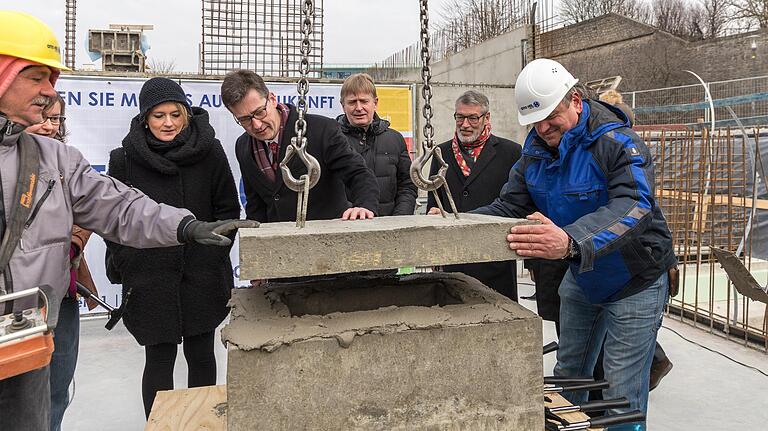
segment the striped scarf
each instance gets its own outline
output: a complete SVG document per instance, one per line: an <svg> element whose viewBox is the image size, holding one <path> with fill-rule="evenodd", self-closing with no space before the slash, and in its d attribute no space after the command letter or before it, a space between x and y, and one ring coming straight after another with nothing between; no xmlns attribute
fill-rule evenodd
<svg viewBox="0 0 768 431"><path fill-rule="evenodd" d="M254 138L251 138L252 151L257 165L265 176L272 182L276 182L276 174L279 163L280 144L287 121L289 113L289 108L285 105L279 102L277 109L281 117L281 121L280 128L275 141L267 144L263 141L259 141ZM271 162L267 151L268 149L271 154Z"/></svg>

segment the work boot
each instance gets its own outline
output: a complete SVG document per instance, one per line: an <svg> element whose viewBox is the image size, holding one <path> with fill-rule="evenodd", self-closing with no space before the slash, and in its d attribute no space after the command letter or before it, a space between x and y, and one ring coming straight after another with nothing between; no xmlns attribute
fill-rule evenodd
<svg viewBox="0 0 768 431"><path fill-rule="evenodd" d="M657 387L662 379L670 372L673 367L673 365L670 360L666 357L662 358L662 359L653 361L650 372L650 379L649 390L651 391Z"/></svg>

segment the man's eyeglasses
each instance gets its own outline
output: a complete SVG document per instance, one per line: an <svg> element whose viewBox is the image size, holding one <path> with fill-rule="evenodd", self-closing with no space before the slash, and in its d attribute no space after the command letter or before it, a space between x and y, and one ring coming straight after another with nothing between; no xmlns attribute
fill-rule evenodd
<svg viewBox="0 0 768 431"><path fill-rule="evenodd" d="M269 102L269 98L267 98L263 107L259 108L248 115L240 117L235 117L235 122L241 126L245 127L250 124L253 119L259 120L263 120L267 115L267 107Z"/></svg>
<svg viewBox="0 0 768 431"><path fill-rule="evenodd" d="M52 125L59 125L65 121L66 117L61 115L55 115L53 116L43 117L43 120L38 124L42 124L48 121L50 121Z"/></svg>
<svg viewBox="0 0 768 431"><path fill-rule="evenodd" d="M466 116L454 113L454 118L457 124L463 124L465 120L469 121L470 125L474 126L478 125L481 119L484 118L487 113L485 113L479 116L475 115Z"/></svg>

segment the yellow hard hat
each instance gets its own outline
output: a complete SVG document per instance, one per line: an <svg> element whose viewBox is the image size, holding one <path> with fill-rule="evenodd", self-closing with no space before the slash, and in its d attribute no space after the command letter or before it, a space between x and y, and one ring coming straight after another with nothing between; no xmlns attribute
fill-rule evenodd
<svg viewBox="0 0 768 431"><path fill-rule="evenodd" d="M0 54L29 60L59 70L70 70L61 61L60 46L53 31L44 23L38 19L28 14L16 11L0 10Z"/></svg>

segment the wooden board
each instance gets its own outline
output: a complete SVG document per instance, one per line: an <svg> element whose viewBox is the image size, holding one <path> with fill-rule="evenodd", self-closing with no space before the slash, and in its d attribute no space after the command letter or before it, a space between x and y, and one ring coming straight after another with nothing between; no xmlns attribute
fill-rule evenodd
<svg viewBox="0 0 768 431"><path fill-rule="evenodd" d="M568 406L573 405L568 401L563 396L558 393L547 393L546 396L550 398L552 402L547 402L545 399L545 407L555 407ZM561 413L556 415L570 422L579 422L589 420L589 416L583 413L579 412L572 413ZM589 430L597 431L605 429L599 426L598 428L589 428Z"/></svg>
<svg viewBox="0 0 768 431"><path fill-rule="evenodd" d="M154 401L153 407L144 431L225 431L227 427L227 404L226 385L200 387L158 392Z"/></svg>
<svg viewBox="0 0 768 431"><path fill-rule="evenodd" d="M343 221L339 219L308 221L305 228L297 228L293 222L266 223L257 228L240 230L240 278L252 280L321 275L417 266L426 267L453 264L513 260L521 258L508 247L506 237L512 226L535 223L521 219L462 213L458 221L451 215L446 218L422 215L378 217L371 220Z"/></svg>

